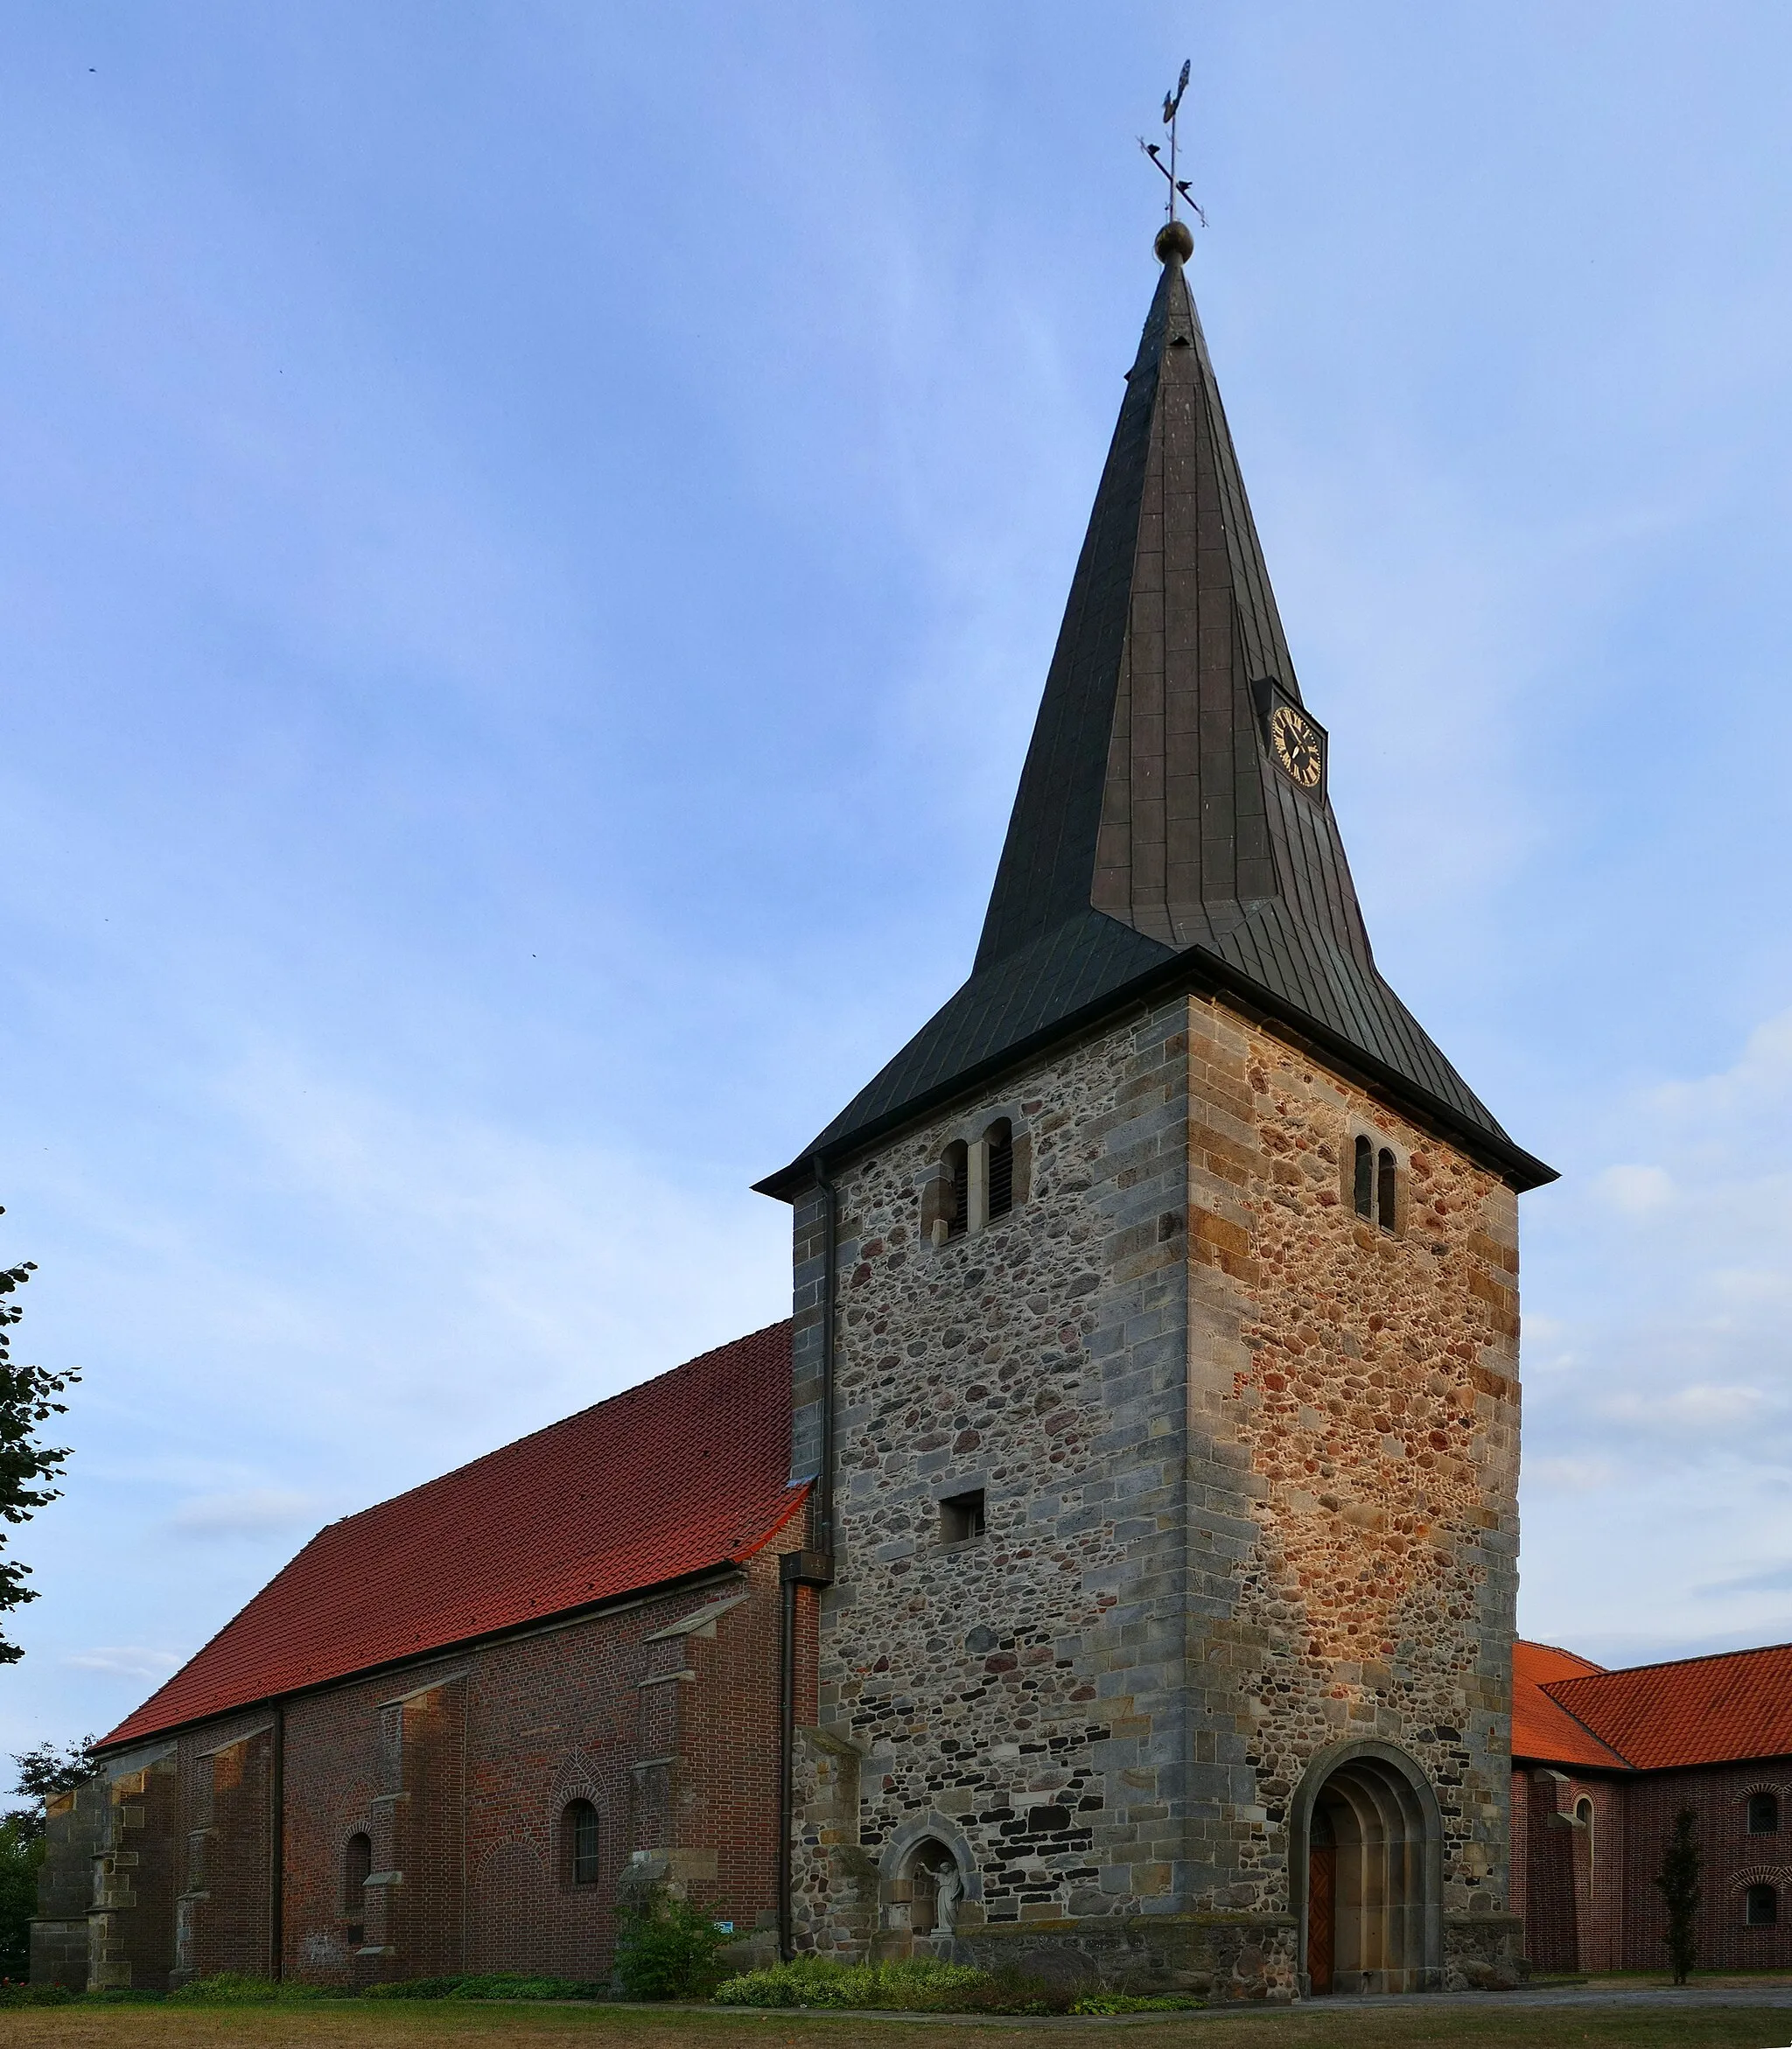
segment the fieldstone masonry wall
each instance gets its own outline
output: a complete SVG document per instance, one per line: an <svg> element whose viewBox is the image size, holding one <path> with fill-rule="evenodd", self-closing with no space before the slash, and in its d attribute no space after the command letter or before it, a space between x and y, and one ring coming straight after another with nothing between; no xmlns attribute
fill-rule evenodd
<svg viewBox="0 0 1792 2049"><path fill-rule="evenodd" d="M1458 1981L1509 1971L1505 1780L1516 1548L1516 1201L1497 1178L1214 1000L1173 997L1051 1058L1002 1095L904 1135L836 1177L837 1584L823 1598L819 1723L799 1794L798 1941L846 1954L913 1942L897 1841L926 1819L969 1867L956 1940L967 1955L1285 1997L1297 1984L1298 1885L1291 1890L1290 1801L1311 1757L1353 1737L1396 1745L1428 1777L1443 1815L1446 1963ZM922 1223L944 1145L1004 1114L1032 1149L1028 1199L984 1230L934 1246ZM797 1464L814 1455L820 1368L821 1206L797 1206ZM1362 1224L1348 1202L1347 1148L1363 1129L1404 1163L1399 1231ZM983 1487L988 1530L967 1543L942 1542L939 1500ZM857 1776L857 1841L842 1808Z"/></svg>

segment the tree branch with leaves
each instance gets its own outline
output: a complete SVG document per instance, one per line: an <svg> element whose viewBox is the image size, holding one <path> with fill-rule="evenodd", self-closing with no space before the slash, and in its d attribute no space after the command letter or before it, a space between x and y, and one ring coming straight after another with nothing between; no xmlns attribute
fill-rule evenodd
<svg viewBox="0 0 1792 2049"><path fill-rule="evenodd" d="M28 1261L0 1271L0 1521L17 1526L58 1497L60 1490L46 1484L60 1476L72 1452L68 1447L45 1444L38 1434L42 1425L66 1412L66 1404L57 1398L80 1378L77 1372L56 1374L37 1367L15 1365L10 1356L10 1332L24 1314L17 1297L37 1268ZM5 1553L11 1540L0 1530L0 1614L7 1614L39 1597L26 1583L30 1569ZM23 1654L20 1647L0 1633L0 1664L17 1662Z"/></svg>

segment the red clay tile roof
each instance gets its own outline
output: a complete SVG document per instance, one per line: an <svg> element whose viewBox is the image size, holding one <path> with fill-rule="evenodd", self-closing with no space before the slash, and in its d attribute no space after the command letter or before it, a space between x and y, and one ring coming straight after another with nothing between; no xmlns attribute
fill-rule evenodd
<svg viewBox="0 0 1792 2049"><path fill-rule="evenodd" d="M1554 1682L1601 1673L1602 1668L1559 1648L1520 1640L1514 1644L1511 1752L1515 1759L1537 1763L1627 1769L1627 1760L1600 1740L1544 1689Z"/></svg>
<svg viewBox="0 0 1792 2049"><path fill-rule="evenodd" d="M176 1675L102 1741L117 1745L374 1667L554 1615L752 1555L797 1510L808 1490L787 1486L790 1421L790 1325L787 1321L745 1337L386 1502L328 1526Z"/></svg>
<svg viewBox="0 0 1792 2049"><path fill-rule="evenodd" d="M1792 1755L1792 1644L1616 1670L1563 1676L1547 1684L1547 1694L1590 1727L1637 1769L1648 1770Z"/></svg>

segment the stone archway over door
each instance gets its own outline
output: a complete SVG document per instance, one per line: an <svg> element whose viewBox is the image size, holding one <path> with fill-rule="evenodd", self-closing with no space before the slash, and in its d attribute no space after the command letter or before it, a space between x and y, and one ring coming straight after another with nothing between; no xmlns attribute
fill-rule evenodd
<svg viewBox="0 0 1792 2049"><path fill-rule="evenodd" d="M1415 1762L1390 1745L1347 1745L1314 1762L1303 1781L1291 1819L1292 1902L1301 1922L1301 1969L1311 1993L1421 1990L1441 1983L1441 1827L1435 1798Z"/></svg>

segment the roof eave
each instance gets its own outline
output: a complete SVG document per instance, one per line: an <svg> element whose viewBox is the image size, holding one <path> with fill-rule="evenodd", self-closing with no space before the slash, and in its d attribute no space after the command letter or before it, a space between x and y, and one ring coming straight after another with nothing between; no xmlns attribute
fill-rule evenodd
<svg viewBox="0 0 1792 2049"><path fill-rule="evenodd" d="M746 1562L775 1531L744 1553L732 1553L663 1581L619 1591L603 1598L406 1653L280 1691L258 1696L122 1734L130 1720L91 1746L94 1756L132 1749L143 1743L169 1739L213 1723L286 1705L340 1687L483 1649L545 1631L571 1626L614 1609L672 1595L743 1567Z"/></svg>
<svg viewBox="0 0 1792 2049"><path fill-rule="evenodd" d="M1502 1140L1459 1116L1452 1108L1325 1027L1205 948L1194 944L1166 962L877 1117L825 1148L810 1148L788 1164L752 1185L754 1191L789 1203L815 1183L818 1166L839 1165L891 1133L914 1124L948 1103L971 1094L1053 1045L1081 1036L1120 1011L1183 986L1224 996L1292 1042L1309 1045L1427 1129L1461 1149L1521 1193L1559 1179L1559 1172L1508 1140Z"/></svg>

